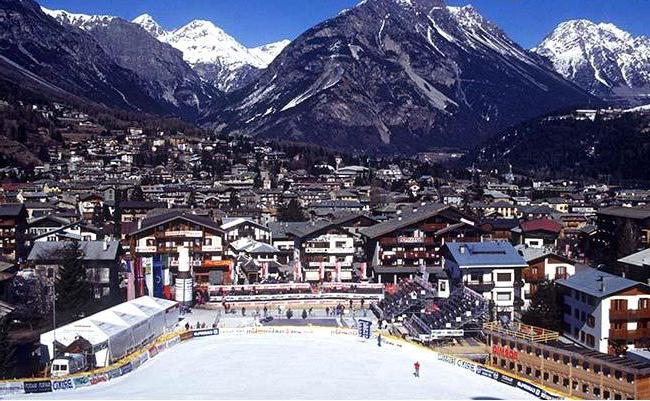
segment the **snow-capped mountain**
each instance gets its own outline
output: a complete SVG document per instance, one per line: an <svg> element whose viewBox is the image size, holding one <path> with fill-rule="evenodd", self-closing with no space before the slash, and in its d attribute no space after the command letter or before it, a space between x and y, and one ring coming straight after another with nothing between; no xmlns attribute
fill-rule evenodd
<svg viewBox="0 0 650 401"><path fill-rule="evenodd" d="M132 22L140 26L151 35L156 38L158 38L165 35L169 33L160 25L154 19L151 15L145 13L139 16L132 20Z"/></svg>
<svg viewBox="0 0 650 401"><path fill-rule="evenodd" d="M71 13L64 10L53 10L41 7L42 11L46 14L65 24L75 26L81 29L86 30L90 29L99 25L106 25L113 21L115 17L107 15L91 15L75 13Z"/></svg>
<svg viewBox="0 0 650 401"><path fill-rule="evenodd" d="M80 28L92 36L116 64L132 72L141 79L140 87L173 114L193 119L210 104L217 91L209 85L204 83L198 75L183 59L181 52L169 45L156 40L151 34L135 24L117 17L73 14L60 10L50 10L42 8L45 13L51 16L62 24ZM150 29L155 29L154 25L149 25Z"/></svg>
<svg viewBox="0 0 650 401"><path fill-rule="evenodd" d="M564 107L589 103L595 99L547 67L540 57L523 49L511 40L495 25L485 19L472 7L446 7L442 0L365 0L354 7L308 30L286 47L255 82L230 97L227 109L208 114L203 121L229 133L243 133L323 144L358 151L418 151L435 146L469 146L509 125Z"/></svg>
<svg viewBox="0 0 650 401"><path fill-rule="evenodd" d="M136 18L132 22L141 26L153 36L162 42L169 44L183 53L184 60L190 64L204 80L209 82L224 92L228 92L246 85L279 54L289 41L285 40L254 48L247 48L210 21L200 20L195 20L178 29L167 32L152 18L146 14Z"/></svg>
<svg viewBox="0 0 650 401"><path fill-rule="evenodd" d="M610 23L595 23L588 20L570 20L562 23L541 42L533 51L549 59L556 70L566 78L594 94L617 103L630 104L650 103L650 38L642 36L635 37Z"/></svg>

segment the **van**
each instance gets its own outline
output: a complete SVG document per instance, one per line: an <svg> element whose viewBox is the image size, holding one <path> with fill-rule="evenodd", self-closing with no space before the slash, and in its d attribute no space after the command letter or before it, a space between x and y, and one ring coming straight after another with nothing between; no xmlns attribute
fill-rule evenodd
<svg viewBox="0 0 650 401"><path fill-rule="evenodd" d="M80 354L74 354L66 353L63 358L57 358L52 361L51 376L54 377L60 377L76 373L82 371L86 369L85 357Z"/></svg>

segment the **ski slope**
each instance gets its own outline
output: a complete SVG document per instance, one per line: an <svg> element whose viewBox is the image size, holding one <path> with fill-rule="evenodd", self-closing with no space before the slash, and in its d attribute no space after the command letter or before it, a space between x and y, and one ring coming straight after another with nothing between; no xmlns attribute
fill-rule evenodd
<svg viewBox="0 0 650 401"><path fill-rule="evenodd" d="M160 354L132 373L109 382L69 391L23 396L29 399L300 399L535 399L532 395L438 360L434 353L412 345L404 344L400 346L385 344L379 348L374 340L366 340L350 335L334 335L325 330L312 334L254 334L238 335L230 334L195 339L178 345ZM413 365L416 360L421 363L421 377L413 377Z"/></svg>

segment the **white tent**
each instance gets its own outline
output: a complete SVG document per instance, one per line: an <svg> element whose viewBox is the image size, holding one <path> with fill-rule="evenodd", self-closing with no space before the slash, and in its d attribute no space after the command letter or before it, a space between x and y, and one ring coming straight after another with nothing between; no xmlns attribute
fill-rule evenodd
<svg viewBox="0 0 650 401"><path fill-rule="evenodd" d="M41 343L47 346L51 357L53 354L54 340L66 347L80 337L90 342L93 348L98 366L105 366L121 358L167 331L171 330L178 324L179 306L177 302L145 296L121 304L56 329L42 334L40 338Z"/></svg>

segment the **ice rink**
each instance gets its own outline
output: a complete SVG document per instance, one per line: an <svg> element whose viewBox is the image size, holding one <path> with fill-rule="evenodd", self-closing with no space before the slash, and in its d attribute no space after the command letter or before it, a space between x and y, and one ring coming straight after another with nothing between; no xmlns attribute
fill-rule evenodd
<svg viewBox="0 0 650 401"><path fill-rule="evenodd" d="M376 340L365 340L351 335L335 335L325 331L313 334L271 334L223 335L201 338L182 343L160 354L135 371L123 377L95 386L43 395L22 396L30 399L300 399L534 399L530 394L438 360L434 353L408 344L377 346ZM416 360L421 363L421 377L413 377L413 365Z"/></svg>

